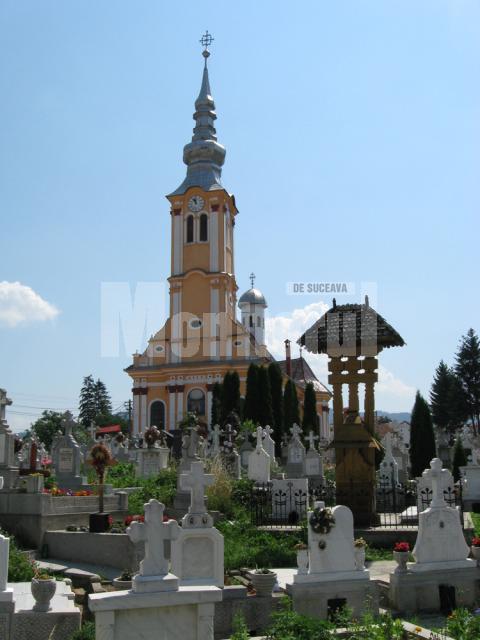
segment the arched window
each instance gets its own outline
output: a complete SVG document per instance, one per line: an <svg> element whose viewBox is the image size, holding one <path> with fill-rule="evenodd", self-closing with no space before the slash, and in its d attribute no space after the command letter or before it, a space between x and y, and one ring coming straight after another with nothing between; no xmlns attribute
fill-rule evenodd
<svg viewBox="0 0 480 640"><path fill-rule="evenodd" d="M207 214L201 214L200 219L200 241L205 242L208 240L208 218Z"/></svg>
<svg viewBox="0 0 480 640"><path fill-rule="evenodd" d="M251 314L249 317L249 327L253 327L254 326L253 321L253 317Z"/></svg>
<svg viewBox="0 0 480 640"><path fill-rule="evenodd" d="M205 414L205 396L204 392L200 389L194 389L189 392L187 400L187 411L196 413L197 415L204 416Z"/></svg>
<svg viewBox="0 0 480 640"><path fill-rule="evenodd" d="M160 429L165 429L165 404L161 401L154 401L150 406L150 426L155 426Z"/></svg>
<svg viewBox="0 0 480 640"><path fill-rule="evenodd" d="M187 222L186 224L187 228L186 235L186 242L189 243L193 243L194 241L194 219L193 215L189 215L187 218Z"/></svg>

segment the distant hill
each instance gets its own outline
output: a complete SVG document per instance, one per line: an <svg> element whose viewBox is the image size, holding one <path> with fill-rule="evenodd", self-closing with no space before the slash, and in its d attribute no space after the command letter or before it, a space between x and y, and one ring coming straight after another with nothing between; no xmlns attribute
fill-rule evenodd
<svg viewBox="0 0 480 640"><path fill-rule="evenodd" d="M380 410L376 411L377 416L384 416L389 418L393 421L400 422L404 421L411 422L411 412L396 412L392 413Z"/></svg>

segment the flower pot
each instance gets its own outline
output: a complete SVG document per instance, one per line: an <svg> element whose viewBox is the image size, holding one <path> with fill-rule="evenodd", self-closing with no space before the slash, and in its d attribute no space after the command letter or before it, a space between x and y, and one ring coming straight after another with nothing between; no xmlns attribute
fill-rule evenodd
<svg viewBox="0 0 480 640"><path fill-rule="evenodd" d="M90 533L103 533L109 531L109 513L96 513L94 514L90 514L89 521L89 529Z"/></svg>
<svg viewBox="0 0 480 640"><path fill-rule="evenodd" d="M252 584L256 592L257 596L263 597L267 597L272 595L273 588L276 582L276 574L274 572L266 574L252 573L251 572L250 576Z"/></svg>
<svg viewBox="0 0 480 640"><path fill-rule="evenodd" d="M480 559L480 547L478 546L473 546L472 544L471 548L471 552L473 559L474 559L478 562Z"/></svg>
<svg viewBox="0 0 480 640"><path fill-rule="evenodd" d="M112 580L112 584L116 591L117 590L131 590L132 586L132 580L122 580L119 578L115 578Z"/></svg>
<svg viewBox="0 0 480 640"><path fill-rule="evenodd" d="M354 550L354 554L356 569L358 571L363 571L365 568L365 559L366 551L365 547L355 547Z"/></svg>
<svg viewBox="0 0 480 640"><path fill-rule="evenodd" d="M39 612L48 612L50 609L50 602L56 591L56 579L41 579L33 578L31 582L31 591L35 600L35 604L32 610Z"/></svg>
<svg viewBox="0 0 480 640"><path fill-rule="evenodd" d="M42 493L44 488L44 475L29 475L25 477L26 483L26 489L27 493Z"/></svg>
<svg viewBox="0 0 480 640"><path fill-rule="evenodd" d="M394 559L397 563L398 566L395 570L396 573L403 573L407 571L407 564L409 555L409 551L393 551L393 555Z"/></svg>
<svg viewBox="0 0 480 640"><path fill-rule="evenodd" d="M297 551L297 558L298 574L307 574L308 572L309 558L308 553L308 549L301 549Z"/></svg>

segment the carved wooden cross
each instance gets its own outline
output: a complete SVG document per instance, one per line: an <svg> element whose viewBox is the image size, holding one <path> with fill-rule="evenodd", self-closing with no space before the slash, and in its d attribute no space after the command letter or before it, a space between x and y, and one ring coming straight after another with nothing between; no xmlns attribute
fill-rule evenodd
<svg viewBox="0 0 480 640"><path fill-rule="evenodd" d="M134 543L145 542L145 556L143 560L140 564L140 574L144 576L163 576L168 574L169 563L164 551L164 540L176 540L179 535L180 529L176 521L170 520L167 522L163 522L164 505L155 499L151 499L144 507L145 515L145 523L134 522L127 528L126 532Z"/></svg>
<svg viewBox="0 0 480 640"><path fill-rule="evenodd" d="M191 495L191 503L189 509L189 514L202 514L206 513L205 498L205 488L212 485L215 479L213 475L205 474L203 462L191 462L190 473L180 474L180 486L181 490L189 490Z"/></svg>

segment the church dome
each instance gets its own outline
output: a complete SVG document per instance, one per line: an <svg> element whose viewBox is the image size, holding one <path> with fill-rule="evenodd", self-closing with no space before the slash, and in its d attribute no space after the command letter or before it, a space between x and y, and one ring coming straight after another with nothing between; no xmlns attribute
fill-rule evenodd
<svg viewBox="0 0 480 640"><path fill-rule="evenodd" d="M267 303L264 296L261 291L255 288L252 288L243 293L239 300L238 305L241 306L245 304L252 305L261 305L267 308Z"/></svg>

